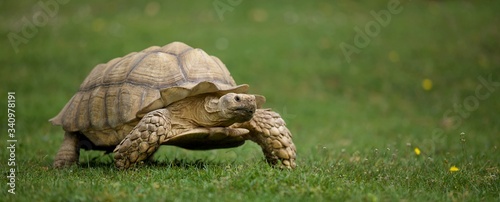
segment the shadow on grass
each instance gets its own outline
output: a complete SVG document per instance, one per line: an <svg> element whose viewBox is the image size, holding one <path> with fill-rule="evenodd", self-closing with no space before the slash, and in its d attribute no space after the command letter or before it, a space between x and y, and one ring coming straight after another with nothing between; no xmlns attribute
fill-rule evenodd
<svg viewBox="0 0 500 202"><path fill-rule="evenodd" d="M206 160L207 159L179 159L176 158L172 159L164 159L160 160L148 159L137 164L134 168L148 167L149 168L169 168L200 169L205 169L208 167L221 167L225 165L224 163ZM115 168L113 156L106 153L105 155L93 157L89 161L85 162L81 162L78 167L83 168Z"/></svg>

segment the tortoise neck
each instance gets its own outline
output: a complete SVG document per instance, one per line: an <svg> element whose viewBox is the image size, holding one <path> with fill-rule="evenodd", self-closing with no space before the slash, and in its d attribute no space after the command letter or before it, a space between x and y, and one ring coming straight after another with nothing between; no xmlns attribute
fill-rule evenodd
<svg viewBox="0 0 500 202"><path fill-rule="evenodd" d="M224 127L232 125L234 121L228 120L221 116L221 110L213 110L207 111L206 106L210 100L217 100L220 98L218 96L210 94L207 95L201 95L190 97L184 99L174 103L167 107L172 114L173 118L179 119L187 124L194 125L201 127Z"/></svg>

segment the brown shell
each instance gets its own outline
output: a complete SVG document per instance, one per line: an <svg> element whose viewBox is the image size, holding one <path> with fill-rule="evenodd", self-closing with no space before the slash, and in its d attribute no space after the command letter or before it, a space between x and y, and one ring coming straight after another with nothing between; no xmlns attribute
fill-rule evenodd
<svg viewBox="0 0 500 202"><path fill-rule="evenodd" d="M50 122L55 125L61 125L65 131L96 131L117 128L127 123L136 121L150 111L163 108L176 101L199 94L218 92L224 93L228 92L245 93L248 89L248 85L237 85L224 64L216 57L209 55L200 49L195 49L181 42L173 42L162 47L154 46L139 52L134 52L120 58L116 58L105 64L97 65L81 85L78 91L56 117L52 118Z"/></svg>

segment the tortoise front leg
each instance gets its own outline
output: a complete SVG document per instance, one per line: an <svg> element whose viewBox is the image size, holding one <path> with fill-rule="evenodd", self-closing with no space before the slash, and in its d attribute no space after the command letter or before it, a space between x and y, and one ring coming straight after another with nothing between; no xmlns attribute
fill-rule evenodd
<svg viewBox="0 0 500 202"><path fill-rule="evenodd" d="M281 160L281 167L290 168L296 168L295 158L296 160L296 148L292 140L292 135L289 130L288 130L284 121L279 114L269 109L257 109L252 119L247 122L234 124L230 127L241 128L245 128L250 130L249 139L260 145L268 163L275 166Z"/></svg>
<svg viewBox="0 0 500 202"><path fill-rule="evenodd" d="M159 147L161 142L165 140L169 131L171 130L171 127L168 110L164 109L159 109L146 114L141 120L114 150L115 156L114 155L116 168L122 169L126 169L146 159L154 153Z"/></svg>

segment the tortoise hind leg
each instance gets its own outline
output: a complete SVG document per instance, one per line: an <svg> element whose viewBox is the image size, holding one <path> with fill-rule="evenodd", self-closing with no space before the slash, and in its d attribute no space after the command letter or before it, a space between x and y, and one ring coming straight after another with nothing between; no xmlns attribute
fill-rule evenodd
<svg viewBox="0 0 500 202"><path fill-rule="evenodd" d="M169 112L165 109L159 109L146 114L141 120L114 150L115 156L114 155L116 168L122 169L126 169L134 165L138 162L145 160L153 154L159 148L161 141L164 141L171 126L169 119Z"/></svg>
<svg viewBox="0 0 500 202"><path fill-rule="evenodd" d="M65 132L64 139L62 144L57 154L56 155L53 165L56 168L60 168L73 165L78 163L80 152L78 132Z"/></svg>
<svg viewBox="0 0 500 202"><path fill-rule="evenodd" d="M231 126L234 128L247 128L250 132L249 139L260 145L268 163L272 165L275 165L281 162L280 167L291 168L296 168L295 158L296 160L296 148L292 140L292 135L285 125L284 121L279 114L269 109L257 109L253 117L250 121L242 123L237 123Z"/></svg>

